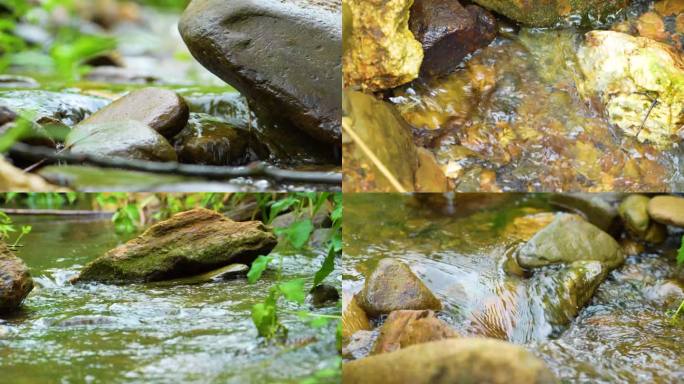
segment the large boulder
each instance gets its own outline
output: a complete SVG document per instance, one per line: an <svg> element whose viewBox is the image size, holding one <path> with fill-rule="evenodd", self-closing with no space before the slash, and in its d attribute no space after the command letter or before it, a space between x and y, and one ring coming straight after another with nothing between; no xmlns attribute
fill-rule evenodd
<svg viewBox="0 0 684 384"><path fill-rule="evenodd" d="M114 283L129 283L167 280L206 272L233 263L251 263L257 256L267 254L277 245L277 237L262 223L257 221L235 222L214 211L199 208L177 214L169 219L153 225L138 237L110 251L86 265L74 282L96 281Z"/></svg>
<svg viewBox="0 0 684 384"><path fill-rule="evenodd" d="M417 276L410 269L407 265L400 261L389 258L383 258L371 274L367 277L363 288L356 297L359 305L369 316L376 317L397 310L424 310L428 309L437 310L442 309L442 304Z"/></svg>
<svg viewBox="0 0 684 384"><path fill-rule="evenodd" d="M487 46L496 36L496 20L489 12L475 5L464 7L456 0L415 0L411 13L409 24L410 30L418 41L423 45L424 57L420 71L422 76L437 76L449 73L460 65L462 60L469 54L480 48Z"/></svg>
<svg viewBox="0 0 684 384"><path fill-rule="evenodd" d="M524 268L532 268L561 263L571 263L577 261L599 261L611 269L616 267L624 261L624 256L618 243L613 237L577 215L561 213L557 215L553 222L542 229L518 250L517 261Z"/></svg>
<svg viewBox="0 0 684 384"><path fill-rule="evenodd" d="M18 308L21 303L33 288L33 282L28 269L22 260L15 256L5 243L0 242L0 313L10 312Z"/></svg>
<svg viewBox="0 0 684 384"><path fill-rule="evenodd" d="M402 384L406 383L419 384L485 383L494 384L536 384L557 383L558 381L541 359L539 359L522 347L498 340L479 338L457 338L414 345L394 352L376 355L353 361L344 363L342 382L352 384L360 383L369 384Z"/></svg>
<svg viewBox="0 0 684 384"><path fill-rule="evenodd" d="M341 115L341 56L342 36L340 2L332 0L307 1L303 0L194 0L182 16L179 27L182 36L194 57L208 69L236 88L247 97L258 114L272 120L297 127L318 140L339 146L341 135L340 121Z"/></svg>
<svg viewBox="0 0 684 384"><path fill-rule="evenodd" d="M644 37L635 37L622 33L611 31L593 31L586 34L585 42L579 49L577 54L581 75L577 85L580 92L586 99L599 98L611 123L616 125L627 135L635 138L641 142L650 142L660 147L668 147L680 141L684 135L682 128L684 124L684 58L672 47Z"/></svg>
<svg viewBox="0 0 684 384"><path fill-rule="evenodd" d="M183 129L188 121L189 109L183 98L176 93L170 90L155 88L147 88L134 91L116 100L80 123L87 125L116 122L124 120L131 120L138 121L150 127L166 138L171 138Z"/></svg>
<svg viewBox="0 0 684 384"><path fill-rule="evenodd" d="M436 317L434 312L430 310L417 311L411 310L401 310L390 313L385 322L380 329L380 333L373 347L372 354L378 354L392 352L396 350L417 344L451 338L459 337L458 333L448 324L442 320Z"/></svg>
<svg viewBox="0 0 684 384"><path fill-rule="evenodd" d="M345 86L360 87L365 90L375 91L397 87L418 77L420 67L424 57L421 43L415 39L408 25L413 0L350 0L344 2L343 21L345 30L344 37L343 70Z"/></svg>
<svg viewBox="0 0 684 384"><path fill-rule="evenodd" d="M129 159L168 162L177 161L177 156L175 150L166 139L157 132L142 122L131 120L122 120L113 122L85 124L79 124L70 132L66 139L65 144L71 153L105 157L117 157Z"/></svg>
<svg viewBox="0 0 684 384"><path fill-rule="evenodd" d="M572 16L579 16L589 19L599 19L628 5L629 0L547 0L531 1L509 0L474 0L474 2L482 6L518 22L529 26L540 27L545 27L552 26Z"/></svg>

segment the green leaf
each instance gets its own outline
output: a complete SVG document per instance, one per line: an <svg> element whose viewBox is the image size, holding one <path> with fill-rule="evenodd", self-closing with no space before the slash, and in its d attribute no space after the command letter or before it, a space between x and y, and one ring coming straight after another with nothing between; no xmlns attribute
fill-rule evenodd
<svg viewBox="0 0 684 384"><path fill-rule="evenodd" d="M315 287L319 285L323 280L333 272L334 268L335 259L338 253L335 251L334 247L330 247L327 255L323 262L322 267L315 273L313 285Z"/></svg>
<svg viewBox="0 0 684 384"><path fill-rule="evenodd" d="M331 221L336 222L342 219L343 204L342 203L342 193L338 193L333 196L335 197L334 198L335 206L331 214Z"/></svg>
<svg viewBox="0 0 684 384"><path fill-rule="evenodd" d="M678 251L677 259L677 263L680 264L684 264L684 237L683 235L681 245Z"/></svg>
<svg viewBox="0 0 684 384"><path fill-rule="evenodd" d="M299 249L306 245L313 230L313 223L309 218L304 220L298 221L286 228L280 229L275 232L284 235L287 240L294 248Z"/></svg>
<svg viewBox="0 0 684 384"><path fill-rule="evenodd" d="M302 304L306 298L306 294L304 289L305 279L295 279L279 284L278 287L281 292L282 292L286 299L297 303Z"/></svg>
<svg viewBox="0 0 684 384"><path fill-rule="evenodd" d="M276 334L282 326L278 322L276 305L277 299L276 292L272 289L270 293L263 303L255 304L252 308L251 313L253 322L257 329L260 336L267 338L271 338L276 335Z"/></svg>
<svg viewBox="0 0 684 384"><path fill-rule="evenodd" d="M270 223L277 217L279 213L289 208L298 201L293 197L288 197L288 198L274 202L270 208L269 220L267 221Z"/></svg>
<svg viewBox="0 0 684 384"><path fill-rule="evenodd" d="M265 256L261 255L254 260L251 266L250 270L247 275L249 284L252 284L259 280L261 276L267 267L269 263L274 259L269 256Z"/></svg>

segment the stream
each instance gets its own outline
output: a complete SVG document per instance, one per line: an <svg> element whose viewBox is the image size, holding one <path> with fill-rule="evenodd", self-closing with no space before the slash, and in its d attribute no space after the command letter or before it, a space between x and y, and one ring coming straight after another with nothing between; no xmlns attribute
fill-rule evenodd
<svg viewBox="0 0 684 384"><path fill-rule="evenodd" d="M562 382L581 382L604 383L627 382L671 383L684 381L684 347L681 342L684 328L671 322L670 316L680 303L682 271L676 267L675 257L682 232L672 233L663 245L650 247L628 256L624 264L610 273L589 302L570 323L564 325L554 320L563 316L568 307L556 293L559 282L556 268L548 268L526 278L507 271L506 254L517 241L516 234L532 230L517 220L524 216L559 211L550 205L548 194L458 194L450 201L441 195L353 194L345 197L345 216L343 271L343 295L345 302L362 288L364 280L382 258L391 257L405 262L443 303L444 309L438 315L463 336L484 336L497 338L523 345L546 362ZM679 294L670 295L671 287L679 287Z"/></svg>
<svg viewBox="0 0 684 384"><path fill-rule="evenodd" d="M132 237L117 235L111 222L105 219L68 219L49 217L15 217L15 224L33 226L33 231L25 237L17 254L28 265L36 285L19 312L0 321L0 381L17 384L43 382L78 383L130 383L207 382L228 383L299 382L320 370L337 366L339 359L336 347L334 322L321 330L312 329L293 312L308 309L309 305L288 304L280 315L282 321L289 329L289 339L285 345L267 344L259 339L250 314L251 307L265 298L275 279L276 271L267 271L259 282L249 286L245 278L197 285L180 285L169 287L141 284L118 286L94 283L73 286L67 282L88 262ZM283 278L311 277L325 256L324 250L308 250L297 253L280 244L271 255L283 254ZM330 306L312 310L321 314L332 314L338 309Z"/></svg>

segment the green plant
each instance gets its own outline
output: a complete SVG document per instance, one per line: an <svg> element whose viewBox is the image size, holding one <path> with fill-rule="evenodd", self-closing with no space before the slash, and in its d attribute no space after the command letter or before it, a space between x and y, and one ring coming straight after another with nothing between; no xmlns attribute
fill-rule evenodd
<svg viewBox="0 0 684 384"><path fill-rule="evenodd" d="M684 235L682 238L681 245L678 251L677 258L677 264L681 266L682 265L684 265ZM680 304L678 308L675 312L672 317L673 320L678 320L681 314L684 313L684 299Z"/></svg>
<svg viewBox="0 0 684 384"><path fill-rule="evenodd" d="M16 232L16 229L11 218L4 212L0 211L0 240L9 240L10 234ZM20 245L19 243L21 239L32 231L32 226L26 225L22 226L19 235L12 244L8 245L10 249L17 249Z"/></svg>
<svg viewBox="0 0 684 384"><path fill-rule="evenodd" d="M255 304L252 308L252 318L260 336L270 340L277 337L287 338L287 329L279 320L279 301L283 300L303 305L306 297L306 279L301 278L282 281L283 255L279 254L279 264L276 276L276 284L272 286L267 297L262 302ZM269 206L268 213L264 216L268 222L272 222L278 214L290 208L294 207L295 216L300 217L305 210L310 216L293 222L289 227L277 229L276 232L296 250L304 248L309 240L314 227L311 219L317 212L330 198L329 194L315 194L301 193L289 195L282 199L267 203L263 201L260 203ZM331 220L333 221L332 234L327 247L328 251L325 260L313 278L313 288L321 283L334 269L335 259L341 255L342 198L342 194L334 194L331 200L334 207L331 214ZM254 261L248 275L248 282L254 284L259 280L271 262L276 259L272 256L265 256L261 255ZM328 324L332 320L339 320L339 316L323 315L299 310L296 314L314 328L319 328Z"/></svg>

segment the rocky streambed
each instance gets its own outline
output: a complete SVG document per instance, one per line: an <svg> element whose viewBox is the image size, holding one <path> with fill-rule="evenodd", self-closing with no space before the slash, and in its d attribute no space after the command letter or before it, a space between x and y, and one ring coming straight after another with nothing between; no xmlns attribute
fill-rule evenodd
<svg viewBox="0 0 684 384"><path fill-rule="evenodd" d="M606 194L551 195L501 194L349 195L345 200L346 215L343 266L343 333L344 379L353 382L400 382L408 376L414 382L452 382L457 381L517 383L590 382L678 382L684 378L681 342L684 326L670 317L684 299L682 269L674 261L683 236L683 197ZM366 217L382 217L371 223Z"/></svg>
<svg viewBox="0 0 684 384"><path fill-rule="evenodd" d="M682 188L682 102L684 11L681 1L564 1L530 2L478 0L465 8L454 1L391 1L390 11L379 11L368 3L352 1L345 19L350 33L345 44L345 119L356 137L345 141L345 175L349 191L377 190L392 191L400 190L434 192L446 191L676 191ZM370 43L376 25L383 25L381 36ZM359 141L379 160L370 160ZM367 115L367 108L388 112ZM397 181L388 181L387 172Z"/></svg>
<svg viewBox="0 0 684 384"><path fill-rule="evenodd" d="M2 380L17 383L52 381L76 382L165 383L170 381L244 383L299 382L323 369L335 370L339 365L334 321L324 330L309 327L296 313L304 309L326 316L339 311L330 295L313 295L303 304L288 304L279 315L281 322L290 330L287 344L269 343L258 337L251 316L251 306L262 301L277 280L275 274L267 270L259 282L249 285L245 276L248 268L240 263L250 263L258 254L283 255L282 276L287 279L311 277L327 254L322 241L298 251L277 240L271 229L256 221L234 222L213 211L199 209L182 213L151 227L141 235L116 235L112 223L106 219L18 216L14 223L33 227L13 256L1 248L0 263L3 272L0 293L0 367L3 372Z"/></svg>
<svg viewBox="0 0 684 384"><path fill-rule="evenodd" d="M79 80L66 78L64 73L46 71L29 63L13 66L0 82L0 132L9 132L23 116L34 123L20 141L33 147L17 146L7 159L20 169L28 169L51 184L79 190L268 190L339 189L340 183L332 181L339 170L339 108L339 48L341 33L339 23L333 23L340 9L325 2L313 5L295 1L287 7L278 1L268 2L213 3L197 0L181 17L145 7L135 7L138 13L131 15L125 4L110 4L128 16L119 16L95 5L79 14L83 33L95 31L117 39L120 44L115 52L89 59L90 71ZM27 24L38 38L49 39L49 33L64 21L53 15L43 15L47 19L39 26ZM0 183L7 190L27 188L49 189L37 181L15 179L6 175ZM295 177L253 173L246 167L256 162L295 173ZM294 51L286 47L292 43L287 36L304 36L292 25L307 26L311 31L305 45ZM222 177L201 167L244 167ZM175 173L156 171L165 168L160 163L191 165ZM234 25L220 20L236 20L235 12L250 20L249 29L236 21ZM269 44L283 40L284 48L265 50L257 44ZM122 166L98 164L92 157L124 162ZM242 40L233 42L214 40L238 32ZM283 30L264 26L276 19ZM207 47L217 48L210 55ZM221 58L220 65L210 61ZM253 44L245 47L245 38Z"/></svg>

